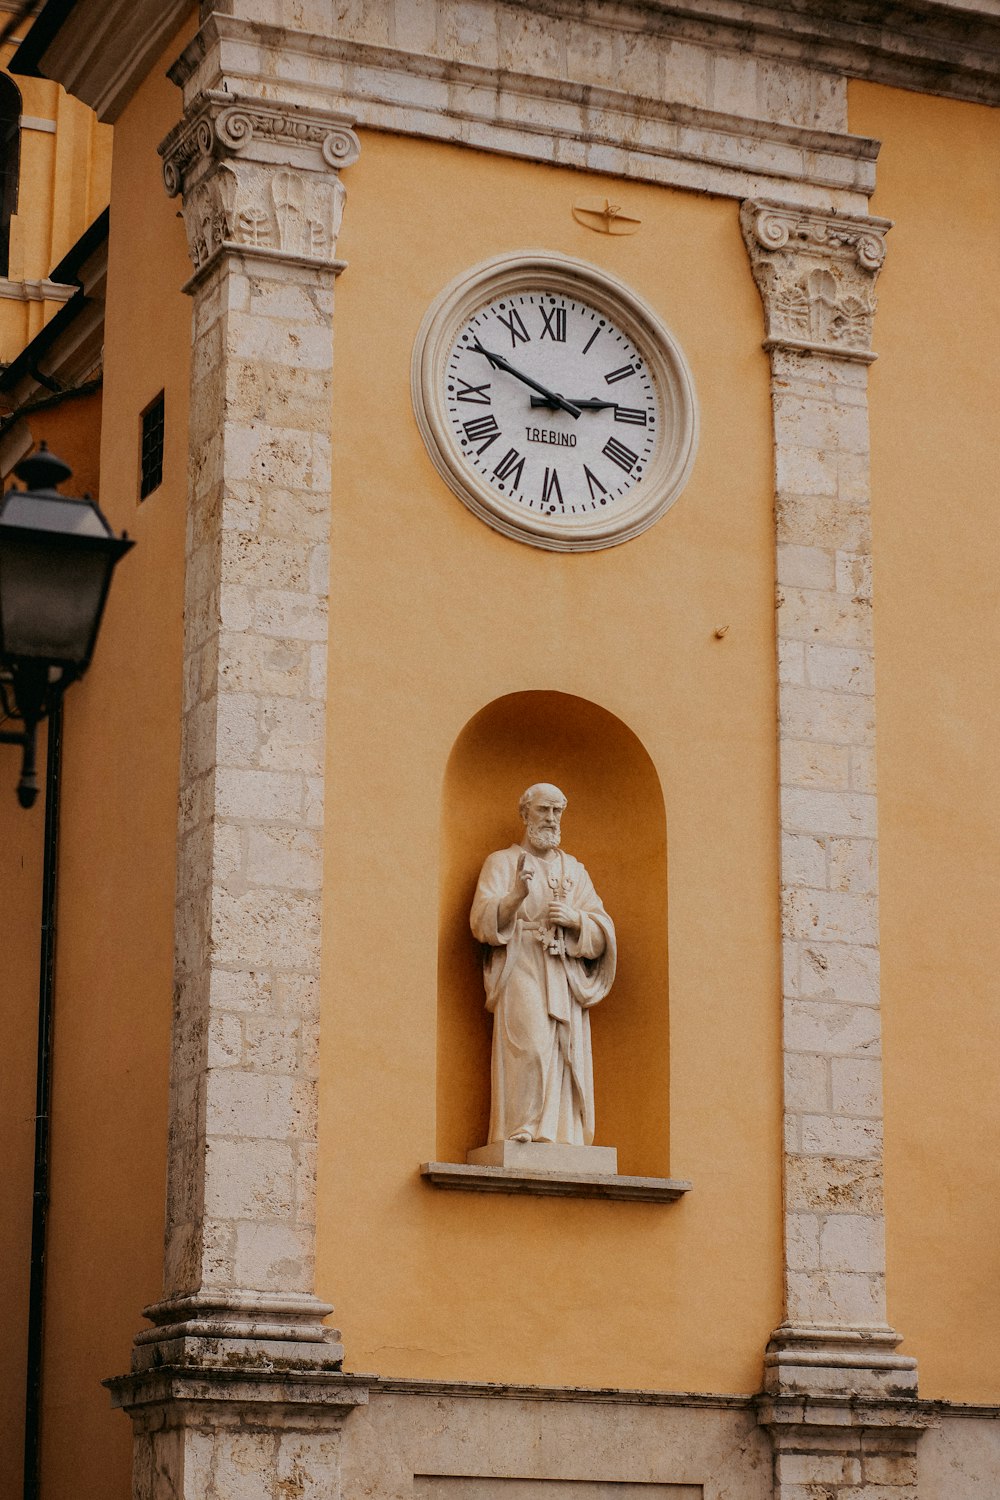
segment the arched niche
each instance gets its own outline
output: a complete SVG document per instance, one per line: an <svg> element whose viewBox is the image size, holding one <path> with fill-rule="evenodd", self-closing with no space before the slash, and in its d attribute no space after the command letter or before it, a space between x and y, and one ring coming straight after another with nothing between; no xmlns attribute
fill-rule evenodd
<svg viewBox="0 0 1000 1500"><path fill-rule="evenodd" d="M638 738L619 718L588 700L559 692L527 691L498 698L475 715L459 734L448 760L443 787L438 982L437 1147L440 1160L464 1162L467 1150L487 1143L492 1018L485 1012L480 947L472 938L468 918L479 870L487 853L519 841L523 832L517 809L521 791L536 781L555 781L569 798L563 821L563 848L583 861L617 927L620 965L611 995L591 1012L595 1071L596 1144L618 1147L620 1173L668 1176L668 1012L666 823L663 798L655 766Z"/></svg>

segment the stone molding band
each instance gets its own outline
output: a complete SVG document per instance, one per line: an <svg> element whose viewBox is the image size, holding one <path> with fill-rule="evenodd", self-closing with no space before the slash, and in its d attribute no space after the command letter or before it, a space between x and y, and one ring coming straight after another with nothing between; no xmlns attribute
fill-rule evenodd
<svg viewBox="0 0 1000 1500"><path fill-rule="evenodd" d="M641 75L625 90L613 36L600 7L593 4L582 34L576 10L539 19L550 45L539 47L528 39L503 51L496 44L496 18L488 0L470 0L469 15L480 14L483 30L476 48L455 56L446 46L451 22L430 23L438 1L432 0L423 22L400 0L386 0L381 12L395 34L394 46L386 44L376 17L346 17L341 36L323 35L212 13L169 74L193 101L228 78L236 96L256 93L260 79L273 77L271 59L281 53L280 74L308 111L333 101L365 127L582 169L736 198L783 195L816 208L863 212L873 188L878 142L848 132L845 91L801 101L808 128L790 122L787 110L766 106L750 120L744 115L742 86L715 80L710 39L697 43L695 60L676 80L670 40L657 26L645 37ZM807 75L800 66L749 59L741 46L732 67L781 80L780 92L799 99ZM594 44L588 52L579 38L593 33Z"/></svg>
<svg viewBox="0 0 1000 1500"><path fill-rule="evenodd" d="M587 1198L610 1200L666 1203L675 1202L691 1189L692 1183L683 1180L622 1175L576 1173L534 1172L524 1169L437 1162L421 1164L420 1173L424 1180L439 1188L480 1192Z"/></svg>
<svg viewBox="0 0 1000 1500"><path fill-rule="evenodd" d="M0 278L0 299L30 302L39 302L50 301L64 303L74 296L79 288L75 285L67 285L46 279L36 280L27 280Z"/></svg>

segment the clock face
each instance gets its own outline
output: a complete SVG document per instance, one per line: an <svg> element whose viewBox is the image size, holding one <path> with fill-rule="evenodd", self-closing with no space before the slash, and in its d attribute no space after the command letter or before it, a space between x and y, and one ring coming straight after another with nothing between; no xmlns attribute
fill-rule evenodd
<svg viewBox="0 0 1000 1500"><path fill-rule="evenodd" d="M412 385L415 415L432 461L446 482L475 514L502 533L550 550L590 550L622 543L651 525L679 494L694 458L697 424L693 388L682 354L653 311L625 285L596 268L557 255L537 253L494 260L465 274L443 292L424 319L414 350Z"/></svg>
<svg viewBox="0 0 1000 1500"><path fill-rule="evenodd" d="M444 400L453 439L466 463L502 497L536 515L562 519L582 518L618 504L642 480L656 452L662 426L661 398L649 363L631 337L607 314L581 298L538 287L492 299L472 314L456 337L446 362Z"/></svg>

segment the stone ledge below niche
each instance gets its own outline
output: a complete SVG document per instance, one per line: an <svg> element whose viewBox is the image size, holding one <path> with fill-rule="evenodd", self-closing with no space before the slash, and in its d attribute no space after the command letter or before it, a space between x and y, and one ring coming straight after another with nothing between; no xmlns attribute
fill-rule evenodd
<svg viewBox="0 0 1000 1500"><path fill-rule="evenodd" d="M591 1173L541 1172L524 1169L428 1161L420 1166L420 1174L433 1186L451 1190L532 1195L578 1197L665 1203L674 1202L692 1189L692 1182L677 1179Z"/></svg>

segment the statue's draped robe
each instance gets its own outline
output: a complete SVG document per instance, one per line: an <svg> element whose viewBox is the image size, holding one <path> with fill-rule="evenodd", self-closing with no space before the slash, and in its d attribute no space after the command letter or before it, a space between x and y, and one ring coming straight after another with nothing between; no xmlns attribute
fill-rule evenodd
<svg viewBox="0 0 1000 1500"><path fill-rule="evenodd" d="M522 1132L533 1140L580 1145L592 1145L594 1133L593 1077L589 1009L606 996L613 982L616 964L615 930L582 863L560 851L549 861L528 851L525 862L533 872L528 896L509 926L499 927L498 905L513 889L521 845L491 854L483 866L470 918L474 936L489 947L483 963L487 1010L493 1012L491 1142L506 1140ZM579 934L547 927L547 907L555 899L580 912L582 924ZM560 882L553 892L549 877Z"/></svg>

